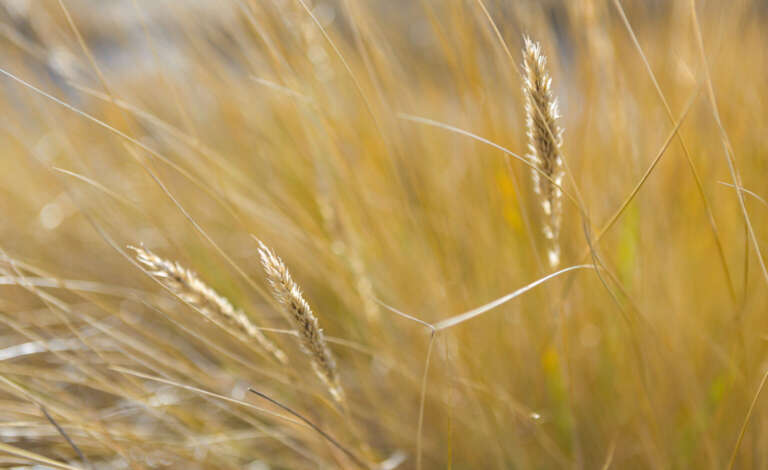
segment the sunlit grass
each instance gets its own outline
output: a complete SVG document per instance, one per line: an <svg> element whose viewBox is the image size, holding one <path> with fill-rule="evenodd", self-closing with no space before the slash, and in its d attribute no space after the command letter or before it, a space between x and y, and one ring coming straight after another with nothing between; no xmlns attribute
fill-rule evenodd
<svg viewBox="0 0 768 470"><path fill-rule="evenodd" d="M768 11L760 2L587 0L580 2L270 0L226 2L63 1L0 3L2 142L0 174L0 467L61 468L404 468L763 468L768 466L768 406L763 388L768 361L768 273L765 268L768 95L766 90ZM522 53L525 35L540 43L560 113L562 177L529 159ZM531 174L561 190L562 222L548 219ZM173 261L188 278L135 259L131 245ZM281 268L265 278L258 240L280 255ZM546 226L556 223L560 236L545 238ZM560 264L549 266L555 240ZM274 286L290 270L283 292Z"/></svg>

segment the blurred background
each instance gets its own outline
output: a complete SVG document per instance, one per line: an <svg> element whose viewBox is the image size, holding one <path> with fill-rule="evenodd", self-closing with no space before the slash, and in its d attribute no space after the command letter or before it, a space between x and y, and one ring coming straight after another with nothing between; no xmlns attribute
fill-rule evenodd
<svg viewBox="0 0 768 470"><path fill-rule="evenodd" d="M412 1L300 0L164 1L4 0L0 3L0 442L0 468L359 468L353 458L279 408L246 391L254 386L313 422L372 468L768 468L768 397L759 395L768 363L768 282L764 246L768 238L768 128L768 1L581 1L417 0ZM524 35L541 43L560 108L565 169L560 266L547 266L541 204L531 182L521 64ZM343 410L332 403L267 288L254 237L276 249L303 290L330 342L348 398ZM289 356L288 365L271 362L250 343L213 324L138 268L126 246L141 245L189 269L253 320ZM511 293L563 268L579 265L473 319L432 333L435 324Z"/></svg>

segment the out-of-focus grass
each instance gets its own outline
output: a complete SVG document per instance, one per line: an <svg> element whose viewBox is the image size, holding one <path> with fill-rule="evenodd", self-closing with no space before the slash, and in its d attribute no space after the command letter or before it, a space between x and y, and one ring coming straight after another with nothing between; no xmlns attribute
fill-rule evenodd
<svg viewBox="0 0 768 470"><path fill-rule="evenodd" d="M98 2L3 2L2 7L0 216L0 466L65 465L80 468L355 468L355 463L316 432L247 390L250 386L300 413L370 465L404 457L400 468L672 468L768 468L768 404L757 395L768 355L768 278L761 267L768 231L767 198L767 10L762 2L574 2L386 1ZM395 313L393 308L434 325L552 274L546 263L539 205L531 187L529 167L497 147L524 156L527 147L519 66L523 33L542 42L561 105L566 176L561 268L593 262L593 268L569 271L471 320L438 331ZM139 243L198 272L201 278L249 315L289 355L289 367L278 367L171 295L133 264L124 247ZM349 406L335 408L266 289L254 235L276 249L306 293L335 354ZM659 154L660 160L615 222L597 239ZM751 234L733 185L742 185ZM280 417L221 397L229 397L277 413ZM683 144L702 183L699 192Z"/></svg>

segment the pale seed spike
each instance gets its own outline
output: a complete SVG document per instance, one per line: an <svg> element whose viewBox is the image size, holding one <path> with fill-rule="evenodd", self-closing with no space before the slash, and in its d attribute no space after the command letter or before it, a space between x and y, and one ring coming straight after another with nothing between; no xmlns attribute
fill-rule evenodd
<svg viewBox="0 0 768 470"><path fill-rule="evenodd" d="M562 182L564 173L562 157L560 151L562 132L556 121L559 116L558 103L551 90L551 79L546 68L546 57L542 54L540 44L525 36L523 54L524 93L526 104L526 120L529 152L527 156L530 161L539 170L533 170L532 178L535 192L539 195L544 215L542 229L548 244L548 259L551 267L556 267L559 263L560 257L559 236L562 212L562 190L556 185Z"/></svg>
<svg viewBox="0 0 768 470"><path fill-rule="evenodd" d="M324 335L316 317L304 298L300 288L293 280L286 266L280 258L270 249L263 242L259 241L259 252L262 264L275 299L285 307L293 320L301 341L302 348L306 354L310 356L313 369L317 375L325 384L336 401L341 403L344 399L344 393L339 381L335 360L325 341Z"/></svg>
<svg viewBox="0 0 768 470"><path fill-rule="evenodd" d="M146 267L150 274L183 300L193 306L210 320L219 321L233 327L250 338L255 340L263 349L282 363L288 362L285 354L256 327L242 310L235 309L229 301L206 284L192 271L183 267L178 263L163 259L151 251L141 247L128 246L134 253L137 260Z"/></svg>

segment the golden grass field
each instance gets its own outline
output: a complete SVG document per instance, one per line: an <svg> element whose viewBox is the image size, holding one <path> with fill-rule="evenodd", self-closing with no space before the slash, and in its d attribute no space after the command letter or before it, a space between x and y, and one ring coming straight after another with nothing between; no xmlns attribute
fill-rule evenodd
<svg viewBox="0 0 768 470"><path fill-rule="evenodd" d="M768 5L762 1L528 0L294 0L170 1L4 0L0 13L0 468L35 469L612 469L768 469L768 270ZM541 108L557 98L559 118L532 104L530 74L542 73ZM524 59L525 36L539 43L545 69L536 73ZM537 149L561 170L545 170L530 156L528 123ZM548 262L552 249L559 249L559 263Z"/></svg>

